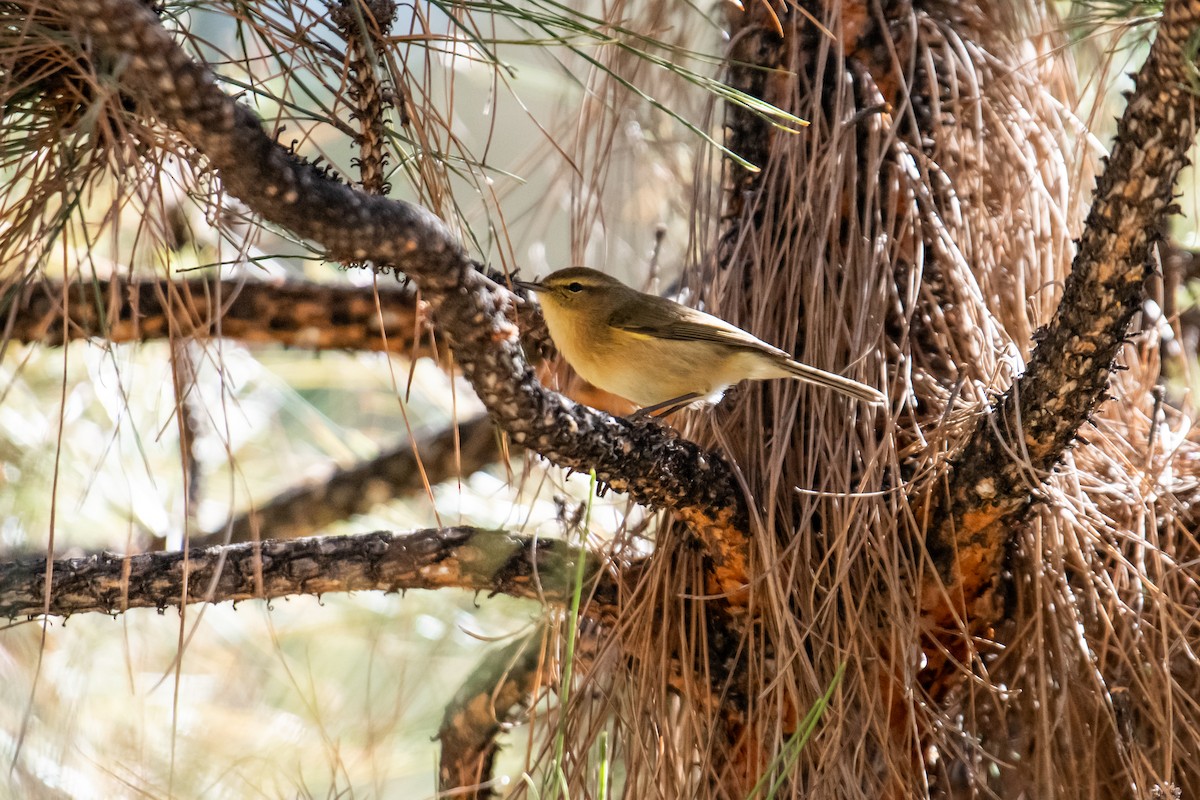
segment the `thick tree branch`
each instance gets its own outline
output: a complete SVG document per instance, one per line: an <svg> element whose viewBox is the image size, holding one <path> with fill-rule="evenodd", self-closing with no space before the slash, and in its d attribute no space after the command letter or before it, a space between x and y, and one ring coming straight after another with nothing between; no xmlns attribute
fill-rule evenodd
<svg viewBox="0 0 1200 800"><path fill-rule="evenodd" d="M733 477L721 457L674 437L653 421L617 419L577 405L541 387L521 354L512 314L511 294L476 272L465 252L443 222L427 211L410 204L368 195L329 179L269 139L256 115L221 92L212 74L177 46L152 11L137 0L64 0L58 6L100 50L119 63L122 89L143 99L158 118L184 135L218 170L226 188L262 216L326 247L333 258L391 264L415 279L454 349L456 360L495 420L516 442L564 466L581 470L594 468L601 481L643 503L672 509L709 543L717 590L734 591L746 583L746 511Z"/></svg>
<svg viewBox="0 0 1200 800"><path fill-rule="evenodd" d="M241 544L203 549L124 556L109 554L58 560L53 563L53 580L48 606L44 595L45 559L28 559L0 564L0 617L13 618L47 613L61 617L84 612L119 613L132 608L180 606L184 576L188 577L187 603L279 598L299 594L321 595L333 592L455 588L533 599L558 604L568 601L579 550L559 540L541 539L467 527L454 527L397 534L382 531L361 535ZM601 580L590 594L589 612L601 616L616 605L616 584L595 560L587 569L588 580Z"/></svg>
<svg viewBox="0 0 1200 800"><path fill-rule="evenodd" d="M278 344L292 347L394 352L415 357L429 354L431 326L419 312L416 291L387 282L375 287L332 286L306 282L271 282L200 278L187 280L110 280L76 281L64 287L61 281L32 281L11 290L3 300L0 322L8 340L49 345L64 345L63 316L67 317L66 339L102 338L115 343L137 342L179 336L202 338L223 337L258 344Z"/></svg>
<svg viewBox="0 0 1200 800"><path fill-rule="evenodd" d="M1101 402L1132 317L1141 306L1145 280L1153 268L1151 248L1171 207L1176 180L1195 135L1196 77L1191 43L1200 29L1200 0L1169 0L1159 25L1157 37L1137 78L1093 202L1059 308L1040 340L1026 371L981 420L956 462L927 536L927 548L940 572L923 590L923 609L934 627L955 627L964 616L983 628L996 619L1001 605L994 595L1005 550L1032 505L1039 486Z"/></svg>
<svg viewBox="0 0 1200 800"><path fill-rule="evenodd" d="M144 342L178 336L200 338L229 338L252 344L275 344L294 348L388 352L415 358L436 355L431 340L439 337L414 288L386 281L374 286L338 286L297 280L276 282L239 279L79 279L65 286L60 280L33 280L9 289L0 300L0 333L6 340L55 346L82 339L101 338L114 343ZM517 311L523 349L530 360L543 362L555 353L538 306L523 301Z"/></svg>

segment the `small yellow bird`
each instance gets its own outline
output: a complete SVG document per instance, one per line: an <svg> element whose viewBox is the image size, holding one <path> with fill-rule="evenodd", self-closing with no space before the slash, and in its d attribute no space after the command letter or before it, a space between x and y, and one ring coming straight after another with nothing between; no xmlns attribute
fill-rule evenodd
<svg viewBox="0 0 1200 800"><path fill-rule="evenodd" d="M684 405L717 403L729 387L743 380L791 378L832 389L875 405L887 401L886 395L862 383L797 362L789 354L716 317L661 297L640 292L603 273L582 266L556 271L540 282L513 281L538 295L549 334L562 355L581 377L599 388L625 398L642 407L639 414L673 410Z"/></svg>

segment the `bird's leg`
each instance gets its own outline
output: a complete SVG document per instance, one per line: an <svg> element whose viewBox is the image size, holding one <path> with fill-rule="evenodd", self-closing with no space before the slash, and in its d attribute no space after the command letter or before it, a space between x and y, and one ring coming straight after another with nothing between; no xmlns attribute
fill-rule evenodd
<svg viewBox="0 0 1200 800"><path fill-rule="evenodd" d="M649 406L638 409L633 415L634 419L648 416L663 417L685 406L700 397L699 393L689 392L689 393Z"/></svg>

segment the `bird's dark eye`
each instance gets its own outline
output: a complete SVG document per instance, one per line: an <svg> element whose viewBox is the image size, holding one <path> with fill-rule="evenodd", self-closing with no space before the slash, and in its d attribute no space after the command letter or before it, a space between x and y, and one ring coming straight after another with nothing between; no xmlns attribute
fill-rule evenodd
<svg viewBox="0 0 1200 800"><path fill-rule="evenodd" d="M579 282L575 281L568 284L566 288L573 293L580 293L583 289L583 285Z"/></svg>

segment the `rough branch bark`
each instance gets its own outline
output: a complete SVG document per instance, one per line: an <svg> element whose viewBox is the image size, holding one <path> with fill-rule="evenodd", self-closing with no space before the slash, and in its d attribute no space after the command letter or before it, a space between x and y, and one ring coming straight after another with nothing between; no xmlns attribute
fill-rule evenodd
<svg viewBox="0 0 1200 800"><path fill-rule="evenodd" d="M412 286L385 281L375 286L340 286L293 280L282 282L235 279L132 279L79 279L66 286L59 280L31 280L0 297L0 335L6 340L55 346L82 339L101 338L114 343L144 342L177 336L202 338L221 337L249 343L321 350L350 350L388 352L415 358L437 355L439 334ZM538 306L523 301L517 311L523 349L531 361L545 361L555 353Z"/></svg>
<svg viewBox="0 0 1200 800"><path fill-rule="evenodd" d="M415 279L450 341L460 366L495 420L518 443L565 467L596 470L599 480L642 503L673 509L708 543L714 565L714 589L734 592L746 583L746 512L734 479L721 457L672 436L650 420L629 421L595 413L541 387L520 352L509 293L474 271L465 252L443 222L420 207L363 193L328 179L271 140L252 111L232 101L217 87L213 75L176 46L153 12L138 0L64 0L58 6L100 50L119 63L121 87L145 101L159 119L178 131L215 165L227 190L264 217L324 246L333 258L389 264Z"/></svg>
<svg viewBox="0 0 1200 800"><path fill-rule="evenodd" d="M383 179L389 156L384 112L392 103L392 94L382 80L376 65L379 53L386 45L397 10L394 0L380 0L359 4L357 0L342 0L329 6L332 19L346 42L347 95L355 110L353 116L358 121L360 130L356 143L359 148L358 166L363 190L374 195L385 195L389 188Z"/></svg>
<svg viewBox="0 0 1200 800"><path fill-rule="evenodd" d="M188 575L188 603L270 599L299 594L319 595L333 592L455 588L533 599L556 604L568 601L579 550L558 540L541 539L467 527L456 527L395 534L381 531L362 535L278 541L128 556L106 554L55 561L48 613L59 617L84 612L120 613L131 608L180 606L184 575ZM0 564L0 619L40 615L47 610L44 593L46 559L30 559ZM616 584L605 575L590 595L589 612L599 615L615 607ZM586 569L589 582L601 574L598 560Z"/></svg>
<svg viewBox="0 0 1200 800"><path fill-rule="evenodd" d="M63 316L67 317L66 338L73 340L101 337L113 343L139 342L176 336L233 338L249 343L309 348L384 351L416 357L429 354L431 326L418 312L416 291L386 282L377 287L331 286L305 282L273 282L197 279L185 280L109 280L77 281L64 288L61 281L31 281L7 295L0 324L7 340L56 346L64 344Z"/></svg>
<svg viewBox="0 0 1200 800"><path fill-rule="evenodd" d="M439 788L444 796L481 800L498 796L493 780L494 760L500 746L499 737L506 729L519 722L536 700L539 689L560 690L565 677L562 668L561 639L549 635L550 629L542 626L531 634L484 658L461 686L447 707L436 738L440 741ZM586 617L579 620L578 636L571 656L574 675L585 674L595 667L607 629ZM558 714L567 713L560 706Z"/></svg>
<svg viewBox="0 0 1200 800"><path fill-rule="evenodd" d="M1166 4L1156 38L1119 123L1117 136L1097 189L1060 306L1042 336L1025 372L979 423L957 460L927 537L927 548L941 574L924 588L921 606L933 625L954 627L965 616L976 626L988 626L1003 610L994 595L1005 550L1036 498L1036 490L1104 398L1108 380L1133 315L1142 305L1144 281L1153 270L1152 249L1172 204L1175 182L1195 137L1196 77L1191 43L1200 28L1200 1L1176 0Z"/></svg>
<svg viewBox="0 0 1200 800"><path fill-rule="evenodd" d="M545 640L545 628L540 628L531 635L515 641L501 650L485 657L462 685L446 708L437 736L441 744L441 757L439 761L439 790L450 796L482 799L496 796L493 786L493 762L499 748L497 738L504 728L554 673L549 659L550 651Z"/></svg>

